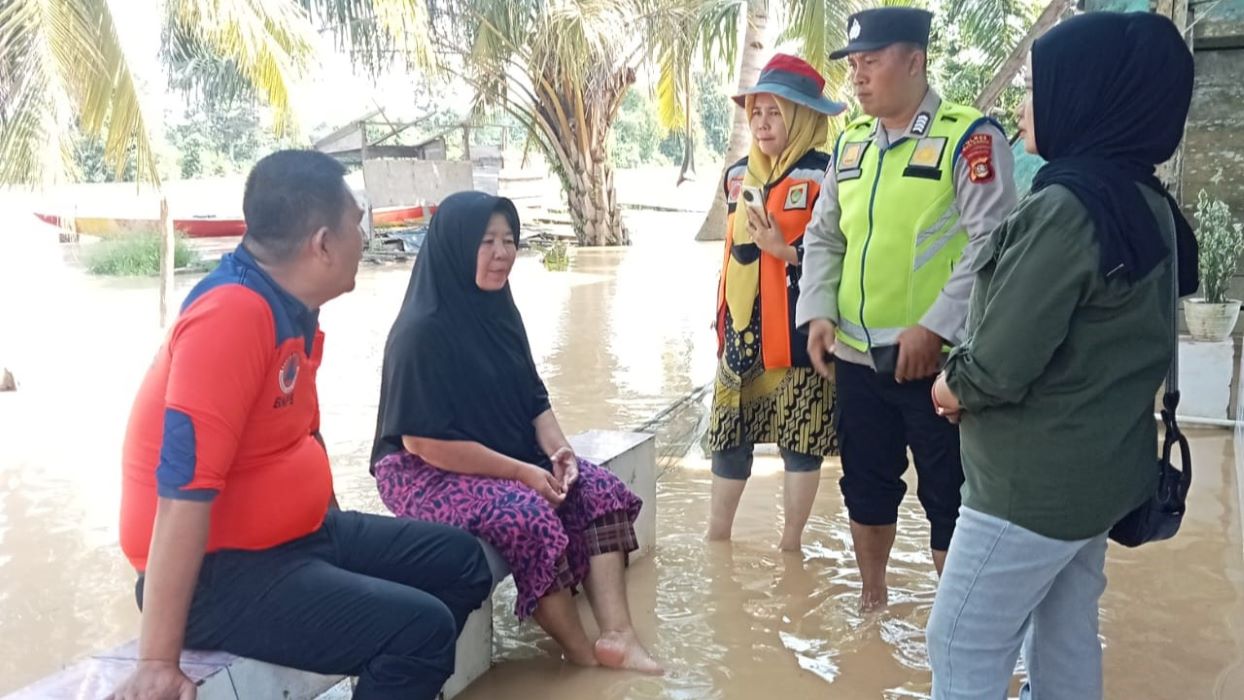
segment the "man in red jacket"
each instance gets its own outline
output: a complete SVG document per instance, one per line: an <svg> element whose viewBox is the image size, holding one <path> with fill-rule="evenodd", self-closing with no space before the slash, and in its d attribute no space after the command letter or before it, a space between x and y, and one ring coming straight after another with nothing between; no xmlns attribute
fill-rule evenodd
<svg viewBox="0 0 1244 700"><path fill-rule="evenodd" d="M324 153L282 150L259 161L247 180L243 206L248 230L240 246L191 291L174 326L146 376L133 407L124 446L121 521L121 547L139 574L136 593L143 614L137 671L116 690L118 700L194 697L194 686L178 667L182 648L219 650L308 671L359 676L357 698L434 699L453 671L455 642L466 618L490 592L491 577L479 544L468 533L443 526L343 511L336 508L328 456L320 436L316 379L325 337L318 327L318 308L353 288L363 248L360 208L345 183L343 167Z"/></svg>

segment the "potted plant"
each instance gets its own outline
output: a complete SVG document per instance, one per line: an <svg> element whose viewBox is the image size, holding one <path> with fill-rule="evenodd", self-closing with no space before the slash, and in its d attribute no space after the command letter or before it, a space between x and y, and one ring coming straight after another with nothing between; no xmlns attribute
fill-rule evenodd
<svg viewBox="0 0 1244 700"><path fill-rule="evenodd" d="M1195 217L1197 221L1196 235L1199 245L1200 281L1203 297L1184 300L1185 319L1192 338L1199 341L1222 341L1232 333L1240 311L1241 301L1227 298L1231 280L1237 268L1237 263L1244 249L1244 225L1234 220L1228 206L1224 201L1212 198L1203 189L1199 194Z"/></svg>

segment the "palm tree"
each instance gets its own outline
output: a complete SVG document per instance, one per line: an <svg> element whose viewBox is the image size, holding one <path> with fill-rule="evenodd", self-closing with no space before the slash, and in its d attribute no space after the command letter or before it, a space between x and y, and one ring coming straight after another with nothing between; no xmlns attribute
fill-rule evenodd
<svg viewBox="0 0 1244 700"><path fill-rule="evenodd" d="M737 0L682 0L672 19L664 25L665 31L654 37L650 53L658 64L659 74L656 90L659 125L669 133L683 135L684 155L677 185L682 184L694 171L697 88L692 76L696 53L702 53L702 62L712 75L719 77L717 67L723 64L733 68L738 56L738 33L741 5ZM767 17L760 16L748 26L759 27L767 23ZM762 14L765 10L765 5L759 2L755 5Z"/></svg>
<svg viewBox="0 0 1244 700"><path fill-rule="evenodd" d="M28 184L69 180L77 170L73 157L73 143L79 131L90 137L104 136L104 159L120 174L133 157L137 177L160 189L160 181L140 97L108 0L8 0L0 5L0 183ZM198 82L202 86L225 84L260 93L277 112L279 126L287 121L289 85L307 69L311 52L311 28L304 10L288 0L166 0L159 8L164 12L163 55L177 70L170 71L195 85L198 76L213 75L224 82ZM160 215L164 230L161 247L160 324L165 324L172 287L172 229L167 200L160 195ZM217 67L213 70L195 69L201 62Z"/></svg>
<svg viewBox="0 0 1244 700"><path fill-rule="evenodd" d="M0 5L0 183L36 183L69 179L75 171L71 150L76 133L104 137L105 157L116 173L133 157L138 178L158 185L159 180L141 99L108 0L8 0ZM222 62L231 68L236 83L254 90L276 110L280 124L287 116L290 83L307 70L311 55L312 29L304 10L289 0L166 0L158 8L164 12L164 55L170 62L197 58Z"/></svg>
<svg viewBox="0 0 1244 700"><path fill-rule="evenodd" d="M676 22L670 22L656 38L654 50L660 64L660 75L657 93L660 122L666 129L684 133L684 158L679 184L687 175L695 148L694 115L695 95L690 77L693 63L699 58L705 69L715 72L722 63L733 67L740 53L737 46L738 24L744 21L741 60L738 70L738 83L740 91L754 84L758 78L769 47L769 0L746 0L724 3L713 0L686 0ZM697 236L697 240L723 240L727 207L724 192L715 187L714 200ZM750 142L747 115L735 108L730 136L724 157L727 168L744 155ZM724 169L718 180L724 179Z"/></svg>
<svg viewBox="0 0 1244 700"><path fill-rule="evenodd" d="M1015 76L1019 73L1035 40L1065 15L1073 10L1075 0L1050 0L1025 35L1014 47L1011 52L998 67L992 79L979 92L974 104L979 109L987 111L994 107L999 98L1014 81Z"/></svg>
<svg viewBox="0 0 1244 700"><path fill-rule="evenodd" d="M563 185L574 231L581 245L626 245L629 239L615 191L614 169L607 139L626 92L635 81L636 69L643 56L645 26L656 21L660 3L640 0L526 0L472 0L452 15L438 11L434 18L437 51L451 63L458 62L462 68L450 69L475 88L478 110L503 110L518 120L534 136Z"/></svg>
<svg viewBox="0 0 1244 700"><path fill-rule="evenodd" d="M657 0L303 0L318 17L326 18L350 46L356 61L371 66L382 66L418 47L432 67L464 81L476 91L476 114L501 111L519 121L545 155L563 185L574 230L581 245L618 245L630 242L616 196L609 135L626 92L635 81L636 71L658 29L670 23L680 10L680 3ZM370 37L386 34L394 40L375 44ZM340 31L342 26L352 27L353 33Z"/></svg>
<svg viewBox="0 0 1244 700"><path fill-rule="evenodd" d="M935 39L969 51L966 63L934 62L934 82L951 86L957 99L970 102L985 89L987 83L1009 57L1014 47L1022 41L1046 0L881 0L785 0L778 8L786 20L779 40L799 43L801 55L826 77L826 93L841 98L850 94L846 61L829 61L829 52L847 42L846 31L847 18L854 12L876 6L906 6L927 7L937 12L934 28ZM743 45L739 75L740 89L753 85L768 51L768 43L757 29L756 18L768 18L769 8L764 0L742 0L749 8L748 36ZM697 240L720 240L724 238L726 205L719 187L711 208L697 236ZM750 138L746 116L737 109L725 163L727 168L744 155ZM843 117L831 120L831 140L846 121ZM703 42L721 41L721 34L708 31ZM710 30L729 32L729 28L708 24ZM668 97L659 92L664 102L679 96ZM1016 93L1011 93L1010 102L1016 100ZM683 69L676 65L671 72Z"/></svg>
<svg viewBox="0 0 1244 700"><path fill-rule="evenodd" d="M802 47L802 56L826 77L826 93L839 96L846 93L846 68L844 62L831 62L827 55L836 47L846 42L846 22L850 14L864 8L878 5L871 0L785 0L781 9L788 21L779 38L784 41L798 41ZM755 84L770 50L767 24L771 9L767 0L746 0L748 16L738 81L740 91ZM704 241L724 239L727 207L724 192L715 187L714 201L695 239ZM725 169L745 155L750 141L750 133L746 114L736 108L730 141L720 179L724 179ZM917 0L884 0L881 5L905 5L920 4ZM831 121L831 138L843 124L841 117Z"/></svg>

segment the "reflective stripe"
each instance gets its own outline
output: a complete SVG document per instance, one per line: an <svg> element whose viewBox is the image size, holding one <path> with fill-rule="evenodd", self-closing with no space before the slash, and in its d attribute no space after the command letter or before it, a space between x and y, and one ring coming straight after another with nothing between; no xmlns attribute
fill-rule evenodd
<svg viewBox="0 0 1244 700"><path fill-rule="evenodd" d="M819 184L821 183L826 173L824 170L820 170L804 168L798 168L791 171L787 178L794 180L809 180Z"/></svg>
<svg viewBox="0 0 1244 700"><path fill-rule="evenodd" d="M840 319L838 327L844 334L853 339L867 344L870 338L873 346L882 346L896 344L901 333L907 329L903 328L865 328L846 319Z"/></svg>
<svg viewBox="0 0 1244 700"><path fill-rule="evenodd" d="M951 219L959 214L957 207L952 204L946 210L933 224L918 234L916 241L917 246L923 244L926 240L939 232L948 224Z"/></svg>
<svg viewBox="0 0 1244 700"><path fill-rule="evenodd" d="M917 256L914 264L913 271L918 271L927 264L944 248L949 244L962 229L955 227L946 232L943 236L935 241L925 250Z"/></svg>

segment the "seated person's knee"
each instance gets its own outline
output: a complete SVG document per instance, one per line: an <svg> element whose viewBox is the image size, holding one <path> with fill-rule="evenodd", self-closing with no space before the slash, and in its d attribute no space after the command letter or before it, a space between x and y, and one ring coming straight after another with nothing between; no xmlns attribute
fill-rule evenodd
<svg viewBox="0 0 1244 700"><path fill-rule="evenodd" d="M452 671L456 641L459 633L453 614L446 605L437 599L426 596L411 600L406 609L401 611L407 615L409 622L391 638L384 651L386 655L399 656L422 662Z"/></svg>

